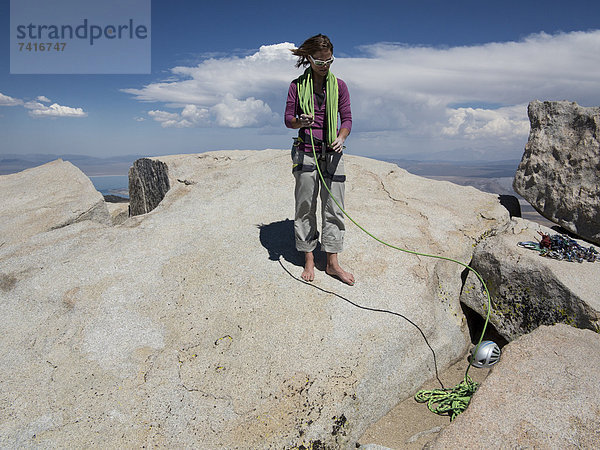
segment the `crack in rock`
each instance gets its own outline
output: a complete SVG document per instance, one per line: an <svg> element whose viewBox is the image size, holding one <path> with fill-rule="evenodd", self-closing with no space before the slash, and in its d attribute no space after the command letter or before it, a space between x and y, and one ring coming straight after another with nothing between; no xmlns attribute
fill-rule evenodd
<svg viewBox="0 0 600 450"><path fill-rule="evenodd" d="M372 173L377 179L379 182L383 191L387 194L389 198L395 202L397 202L401 203L405 205L409 205L406 201L398 199L392 196L388 189L386 187L382 179L377 174L373 173ZM392 170L385 176L388 176L395 172Z"/></svg>

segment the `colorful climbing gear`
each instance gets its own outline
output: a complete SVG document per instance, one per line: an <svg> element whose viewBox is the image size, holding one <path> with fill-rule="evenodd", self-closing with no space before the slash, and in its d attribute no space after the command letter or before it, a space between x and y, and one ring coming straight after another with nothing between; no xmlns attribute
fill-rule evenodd
<svg viewBox="0 0 600 450"><path fill-rule="evenodd" d="M538 231L542 238L539 242L530 241L518 242L518 246L529 249L534 250L539 252L540 256L546 257L562 261L575 262L581 263L585 261L590 262L600 261L600 253L592 246L586 248L573 239L561 234L549 235Z"/></svg>

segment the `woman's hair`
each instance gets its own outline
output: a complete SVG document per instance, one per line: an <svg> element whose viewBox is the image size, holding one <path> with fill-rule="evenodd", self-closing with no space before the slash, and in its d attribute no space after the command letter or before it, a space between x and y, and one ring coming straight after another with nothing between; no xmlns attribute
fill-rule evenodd
<svg viewBox="0 0 600 450"><path fill-rule="evenodd" d="M321 33L305 40L303 44L299 48L291 49L293 54L298 57L296 65L297 68L301 66L306 66L310 64L308 56L325 49L330 50L333 54L333 46L329 38Z"/></svg>

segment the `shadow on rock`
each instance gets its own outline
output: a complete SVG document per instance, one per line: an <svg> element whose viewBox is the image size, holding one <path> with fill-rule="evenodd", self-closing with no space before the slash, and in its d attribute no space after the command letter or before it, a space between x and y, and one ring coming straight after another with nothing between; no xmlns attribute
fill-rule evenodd
<svg viewBox="0 0 600 450"><path fill-rule="evenodd" d="M258 225L260 232L260 241L263 246L268 251L270 260L277 261L281 257L290 263L303 268L304 263L304 259L301 253L296 250L294 238L294 220L286 219L287 220Z"/></svg>
<svg viewBox="0 0 600 450"><path fill-rule="evenodd" d="M522 213L519 201L516 196L510 195L499 195L498 197L500 204L508 210L511 217L522 217Z"/></svg>

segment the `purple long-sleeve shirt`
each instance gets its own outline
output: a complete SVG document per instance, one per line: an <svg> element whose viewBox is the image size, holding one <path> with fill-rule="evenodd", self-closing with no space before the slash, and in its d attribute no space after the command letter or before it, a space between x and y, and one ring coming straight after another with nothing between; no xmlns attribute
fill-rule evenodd
<svg viewBox="0 0 600 450"><path fill-rule="evenodd" d="M338 112L340 117L338 130L345 127L350 133L352 125L352 118L350 102L350 98L347 86L344 81L338 78ZM284 120L287 127L292 128L291 120L303 113L302 112L298 102L297 83L297 79L291 82L288 92ZM309 128L312 128L314 137L323 140L323 129L326 106L326 100L323 100L320 105L314 93L314 99L315 115L313 125Z"/></svg>

